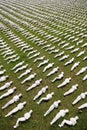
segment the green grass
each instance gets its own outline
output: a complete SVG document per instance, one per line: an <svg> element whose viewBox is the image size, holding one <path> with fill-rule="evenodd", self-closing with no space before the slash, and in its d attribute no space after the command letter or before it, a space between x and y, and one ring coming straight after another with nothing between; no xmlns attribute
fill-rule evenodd
<svg viewBox="0 0 87 130"><path fill-rule="evenodd" d="M55 54L50 54L43 49L40 48L43 46L38 46L38 44L34 44L37 42L33 42L33 39L26 38L18 28L16 29L11 25L7 23L4 19L1 19L1 23L7 28L5 29L0 29L0 38L1 38L14 50L16 55L17 53L20 57L19 61L18 61L14 63L7 64L7 63L6 59L5 61L2 55L0 55L0 57L0 62L3 66L6 71L5 75L9 75L9 79L6 82L12 80L14 84L10 87L16 86L18 88L17 89L14 94L10 96L7 98L0 100L0 130L13 130L13 126L15 125L16 121L19 117L23 116L25 112L29 111L31 108L33 111L32 116L30 120L29 120L24 123L20 123L20 126L16 129L19 130L73 130L86 130L87 128L87 109L82 110L81 114L78 110L78 108L81 104L85 103L87 98L81 101L73 107L72 103L77 96L82 92L83 92L87 91L87 81L82 82L82 78L87 74L87 72L84 73L79 76L75 76L75 75L82 67L87 66L87 61L82 62L82 60L86 55L87 57L87 52L85 52L85 54L78 58L76 58L77 54L84 49L87 50L86 48L81 48L81 43L79 46L79 51L73 54L70 54L71 50L67 50L67 51L62 48L61 49L62 45L58 46L58 44L62 41L65 41L65 43L70 43L70 45L68 46L75 45L76 47L76 42L72 42L72 40L69 40L62 35L65 33L70 34L76 38L78 37L81 41L83 38L83 44L87 42L86 38L79 37L77 36L79 35L74 33L67 30L70 29L75 31L79 31L79 33L81 33L86 34L87 28L85 31L81 31L86 27L84 25L80 30L81 25L78 25L79 21L82 23L86 23L87 22L86 18L86 14L87 10L83 2L82 5L78 5L73 4L68 7L68 5L62 5L65 3L59 4L58 0L57 3L55 1L50 3L48 0L49 6L46 5L46 3L42 3L39 5L32 2L32 4L25 5L21 0L21 2L17 1L17 3L11 2L12 6L8 3L4 2L0 2L0 6L1 10L7 12L13 16L14 16L20 21L17 21L9 15L8 15L1 11L0 13L3 17L7 18L7 21L11 20L12 21L25 30L30 34L35 36L41 40L47 41L47 44L51 44L51 47L55 45L56 49L60 49L59 53L64 50L66 55L68 54L70 55L68 59L65 60L60 62L58 58L54 58ZM17 48L17 46L8 38L11 37L6 29L9 29L13 34L21 39L21 40L29 45L39 52L40 52L40 56L45 56L45 59L49 59L49 63L54 62L55 63L53 68L59 66L59 71L50 77L46 77L46 76L52 69L47 70L45 73L42 73L43 70L45 65L39 68L37 68L37 67L40 62L33 63L34 59L30 59L29 60L27 56L28 52L24 53L21 50L21 48ZM16 64L20 62L21 61L25 61L25 64L29 64L28 68L32 67L32 72L30 73L37 73L37 75L34 80L28 82L23 85L21 85L21 81L27 77L27 76L19 80L17 78L20 74L24 72L25 71L22 71L16 74L12 71L11 72L11 68L15 66ZM77 115L79 116L79 119L77 125L73 127L66 126L66 124L63 128L59 128L58 125L63 119L64 118L60 118L53 126L50 126L50 123L59 110L64 109L65 109L68 108L70 113L66 115L65 118L68 119ZM34 102L33 99L34 97L40 89L48 84L49 88L47 91L42 97L46 96L47 94L52 92L53 90L55 94L54 96L51 100L47 102L44 102L38 106L36 102L40 99ZM7 118L3 117L19 103L25 101L27 102L27 103L23 110L15 114L10 117ZM6 110L2 110L1 107L11 99L15 95L20 93L22 93L23 97L18 101L18 103L15 103L7 108ZM54 101L61 99L61 105L46 117L43 116L46 111ZM78 61L80 61L80 65L75 70L71 72L70 70L73 64L69 65L65 67L64 64L72 58L73 57L75 58L74 63ZM34 89L28 92L26 92L26 88L33 84L36 80L42 78L42 82L41 85ZM74 93L70 95L65 97L63 96L64 92L65 92L70 89L72 85L77 84L77 82L79 86L78 89ZM73 78L72 79L71 81L72 82L63 88L58 89L57 86L64 81L64 79L69 77ZM59 38L57 39L61 38L60 42L52 42L45 37L45 33L49 34L53 36ZM62 71L64 71L64 75L65 74L63 79L52 83L51 80L57 76ZM41 37L41 34L36 30L32 30L31 26L35 27L39 30L42 30L44 33ZM63 34L59 34L55 32L51 32L56 30L58 32L63 32ZM0 91L0 95L1 95L8 90L3 90L5 91ZM27 27L25 23L23 24L22 22L23 20L27 22L28 26ZM62 13L65 13L64 17L60 17ZM2 82L0 86L4 85L5 82ZM21 10L24 11L25 14L22 13ZM37 12L38 16L36 18L36 14ZM73 20L73 18L75 18L75 23ZM36 24L34 21L32 20L36 20ZM72 27L73 23L75 27ZM49 27L49 29L48 29L44 27ZM81 2L83 0L79 0L78 2L80 1ZM0 54L2 52L4 51L0 51ZM55 7L56 8L51 8L51 7ZM16 7L16 9L12 8ZM13 12L10 10L11 8ZM81 15L81 13L83 14L85 15ZM74 28L78 27L78 29ZM30 18L32 19L27 19Z"/></svg>

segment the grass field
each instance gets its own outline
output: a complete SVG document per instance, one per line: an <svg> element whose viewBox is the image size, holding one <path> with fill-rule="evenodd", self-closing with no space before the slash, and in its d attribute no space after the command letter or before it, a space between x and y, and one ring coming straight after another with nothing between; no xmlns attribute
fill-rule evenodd
<svg viewBox="0 0 87 130"><path fill-rule="evenodd" d="M0 0L0 63L6 71L3 75L7 75L10 77L5 81L0 83L0 87L4 85L6 82L13 81L13 84L7 89L0 91L0 97L4 93L9 89L15 86L17 89L12 95L7 97L0 100L0 130L14 130L13 125L14 126L18 118L23 116L27 112L32 108L33 112L31 118L25 122L20 124L17 130L87 130L87 110L86 108L79 112L78 107L83 104L87 102L87 97L79 102L74 106L72 106L72 102L76 99L76 97L82 93L87 91L87 79L84 81L82 80L85 75L87 75L87 70L82 74L76 76L76 73L83 67L87 66L87 1L83 0L75 0L77 1L72 0L68 1L69 0L40 0L42 1L36 0L31 0L33 1L27 0L23 1L14 0L12 1L8 0L6 1ZM24 61L24 65L28 64L27 70L32 67L32 72L20 79L17 78L26 70L22 70L15 74L11 69L20 62ZM11 60L9 59L10 55L6 56L2 53L5 51L2 46L3 41L11 49L15 51L14 54L18 55L20 59L14 62L7 63ZM66 125L60 129L58 125L64 118L69 120L71 117L75 117L77 115L79 118L76 125L71 127ZM61 109L69 109L69 113L63 118L60 118L57 122L50 127L50 123L55 116ZM17 106L17 104L24 101L27 102L26 106L20 111L16 113L9 117L5 118L5 115L10 111ZM8 107L4 110L2 110L2 106L3 106L14 96L22 92L22 98L16 103ZM61 103L58 108L53 110L47 117L44 117L44 114L53 103L53 102L57 100L61 100ZM43 102L38 105L37 102L41 98L52 92L54 92L54 96L51 100L47 102ZM34 96L36 95L41 88L47 86L48 86L48 90L39 98L35 101L33 101ZM37 87L26 93L26 89L34 83L37 79L42 79L42 83ZM41 57L45 56L44 60L49 59L49 62L39 68L37 66L43 61L37 61L35 64L34 61L37 57ZM78 89L73 93L69 95L64 97L64 93L70 89L74 84L78 84ZM63 88L57 88L58 85L62 83L65 79L71 77L71 82ZM34 79L23 84L20 83L31 74L33 74L36 73L36 77ZM64 72L64 77L60 80L58 80L53 83L52 84L51 80L58 76L62 72ZM31 56L38 52L40 52L39 56L29 59L28 53L35 50L37 50L36 52L30 55ZM54 66L43 73L43 68L49 63L54 63ZM51 71L58 66L59 68L58 72L53 74L52 76L47 77L47 74ZM75 69L71 73L71 67L80 60L80 65ZM63 65L67 62L72 58L74 58L74 62L66 66ZM60 61L58 60L65 55L70 55L66 60ZM30 46L27 48L34 48L30 51L25 48L22 48L22 43L25 46ZM59 54L64 51L64 54L54 59L55 55ZM81 56L77 57L77 55L82 51L86 51ZM70 52L75 49L78 48L80 49L74 53ZM86 43L84 47L81 46ZM69 49L72 45L74 47ZM83 60L85 56L86 60ZM51 50L49 49L55 47ZM58 52L54 50L59 50ZM48 51L45 50L48 49ZM5 59L8 58L8 60Z"/></svg>

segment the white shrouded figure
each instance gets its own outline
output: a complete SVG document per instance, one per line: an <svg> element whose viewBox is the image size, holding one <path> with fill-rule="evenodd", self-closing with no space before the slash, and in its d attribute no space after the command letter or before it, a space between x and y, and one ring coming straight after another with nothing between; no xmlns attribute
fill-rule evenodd
<svg viewBox="0 0 87 130"><path fill-rule="evenodd" d="M28 91L40 85L42 81L42 79L38 79L40 80L36 80L34 84L33 84L29 87L25 90Z"/></svg>
<svg viewBox="0 0 87 130"><path fill-rule="evenodd" d="M80 48L75 48L75 49L70 52L73 53L74 53L78 51L79 49Z"/></svg>
<svg viewBox="0 0 87 130"><path fill-rule="evenodd" d="M19 79L30 73L32 70L32 68L28 69L17 78Z"/></svg>
<svg viewBox="0 0 87 130"><path fill-rule="evenodd" d="M17 54L10 56L5 59L6 60L10 60L17 57L19 55Z"/></svg>
<svg viewBox="0 0 87 130"><path fill-rule="evenodd" d="M46 56L44 56L36 58L33 62L35 63L35 62L43 60L45 57Z"/></svg>
<svg viewBox="0 0 87 130"><path fill-rule="evenodd" d="M77 97L73 102L72 105L74 105L80 101L81 99L85 99L87 95L87 92L83 92L85 93L82 93L78 96Z"/></svg>
<svg viewBox="0 0 87 130"><path fill-rule="evenodd" d="M47 96L42 98L36 103L39 104L43 101L47 101L51 99L52 99L52 98L54 94L54 92L51 93L46 95Z"/></svg>
<svg viewBox="0 0 87 130"><path fill-rule="evenodd" d="M67 43L65 44L60 48L64 48L67 47L70 43Z"/></svg>
<svg viewBox="0 0 87 130"><path fill-rule="evenodd" d="M87 108L87 103L85 103L80 106L77 108L80 110L84 108Z"/></svg>
<svg viewBox="0 0 87 130"><path fill-rule="evenodd" d="M35 72L34 74L32 74L21 82L21 84L23 84L28 81L30 81L35 78L36 74Z"/></svg>
<svg viewBox="0 0 87 130"><path fill-rule="evenodd" d="M69 111L68 109L63 109L59 111L53 119L50 124L51 125L52 125L60 118L65 116Z"/></svg>
<svg viewBox="0 0 87 130"><path fill-rule="evenodd" d="M42 88L33 99L34 100L38 99L41 95L45 93L48 88L48 86L46 86Z"/></svg>
<svg viewBox="0 0 87 130"><path fill-rule="evenodd" d="M80 47L86 47L87 45L87 43L85 43Z"/></svg>
<svg viewBox="0 0 87 130"><path fill-rule="evenodd" d="M23 109L26 103L27 102L22 102L24 103L20 103L16 106L18 107L16 107L10 111L7 115L4 116L7 117L8 117L17 112Z"/></svg>
<svg viewBox="0 0 87 130"><path fill-rule="evenodd" d="M68 58L69 56L70 55L65 55L58 60L61 61L62 61Z"/></svg>
<svg viewBox="0 0 87 130"><path fill-rule="evenodd" d="M75 37L76 36L72 36L68 37L68 40L74 39Z"/></svg>
<svg viewBox="0 0 87 130"><path fill-rule="evenodd" d="M19 94L14 96L10 101L5 104L2 108L3 109L7 108L7 107L16 102L19 101L19 100L22 95L21 93Z"/></svg>
<svg viewBox="0 0 87 130"><path fill-rule="evenodd" d="M51 46L51 44L46 44L48 45L44 45L41 49L45 49Z"/></svg>
<svg viewBox="0 0 87 130"><path fill-rule="evenodd" d="M50 81L55 82L57 80L59 80L63 78L64 76L64 72L61 72L59 75L52 80Z"/></svg>
<svg viewBox="0 0 87 130"><path fill-rule="evenodd" d="M16 128L18 127L20 122L24 122L30 118L33 111L31 109L30 111L25 113L23 117L18 118L15 126L13 127Z"/></svg>
<svg viewBox="0 0 87 130"><path fill-rule="evenodd" d="M2 75L6 72L5 68L4 70L0 71L0 75Z"/></svg>
<svg viewBox="0 0 87 130"><path fill-rule="evenodd" d="M42 62L37 66L38 68L48 63L49 61L49 59L45 60Z"/></svg>
<svg viewBox="0 0 87 130"><path fill-rule="evenodd" d="M72 59L71 59L67 62L64 64L66 66L72 63L73 63L74 59L73 57Z"/></svg>
<svg viewBox="0 0 87 130"><path fill-rule="evenodd" d="M57 86L57 88L65 87L64 86L70 83L71 79L71 77L67 78L63 81L64 82Z"/></svg>
<svg viewBox="0 0 87 130"><path fill-rule="evenodd" d="M0 51L8 51L10 48L11 47L8 47L0 49ZM0 53L2 54L4 52ZM7 46L7 45L6 44L6 46Z"/></svg>
<svg viewBox="0 0 87 130"><path fill-rule="evenodd" d="M8 96L12 94L12 92L13 94L16 89L16 87L12 87L14 88L9 89L7 92L0 96L0 99L4 99L3 98Z"/></svg>
<svg viewBox="0 0 87 130"><path fill-rule="evenodd" d="M48 77L52 75L57 72L58 72L59 68L60 67L57 67L55 68L50 72L47 74L47 78Z"/></svg>
<svg viewBox="0 0 87 130"><path fill-rule="evenodd" d="M49 54L56 53L60 52L59 51L59 49L56 49L51 51L50 50Z"/></svg>
<svg viewBox="0 0 87 130"><path fill-rule="evenodd" d="M78 75L79 75L83 73L87 70L87 66L82 68L81 69L80 71L75 74Z"/></svg>
<svg viewBox="0 0 87 130"><path fill-rule="evenodd" d="M60 53L55 55L54 58L56 58L62 56L64 53L64 51L60 52Z"/></svg>
<svg viewBox="0 0 87 130"><path fill-rule="evenodd" d="M0 82L6 81L6 79L10 76L7 75L5 76L1 76L0 78Z"/></svg>
<svg viewBox="0 0 87 130"><path fill-rule="evenodd" d="M28 66L28 64L27 64L23 66L21 66L21 67L16 69L14 72L15 73L16 73L27 68Z"/></svg>
<svg viewBox="0 0 87 130"><path fill-rule="evenodd" d="M80 44L83 43L83 40L80 40L75 44L78 45ZM83 34L82 35L78 35L78 36L82 36Z"/></svg>
<svg viewBox="0 0 87 130"><path fill-rule="evenodd" d="M21 50L22 51L29 48L30 47L26 45L22 47Z"/></svg>
<svg viewBox="0 0 87 130"><path fill-rule="evenodd" d="M85 53L85 49L84 51L82 51L76 56L79 57Z"/></svg>
<svg viewBox="0 0 87 130"><path fill-rule="evenodd" d="M44 66L43 72L44 72L50 68L53 67L54 63L49 63L45 68Z"/></svg>
<svg viewBox="0 0 87 130"><path fill-rule="evenodd" d="M78 116L74 116L76 117L71 117L70 120L68 120L64 119L60 125L59 123L59 127L63 127L65 124L71 126L75 126L77 123L78 118L79 120Z"/></svg>
<svg viewBox="0 0 87 130"><path fill-rule="evenodd" d="M4 51L0 54L3 55L4 55L11 52L12 51L14 50L12 48L11 50L8 46L8 49L7 47L0 50Z"/></svg>
<svg viewBox="0 0 87 130"><path fill-rule="evenodd" d="M32 48L34 47L29 47L31 48L27 48L27 49L23 51L23 53L28 52L34 49Z"/></svg>
<svg viewBox="0 0 87 130"><path fill-rule="evenodd" d="M29 57L29 59L35 58L36 57L40 55L40 52L38 52L32 56Z"/></svg>
<svg viewBox="0 0 87 130"><path fill-rule="evenodd" d="M85 61L83 60L87 60L87 56L85 56L82 60Z"/></svg>
<svg viewBox="0 0 87 130"><path fill-rule="evenodd" d="M77 67L79 66L80 62L79 61L75 63L74 64L71 68L71 72L72 71Z"/></svg>
<svg viewBox="0 0 87 130"><path fill-rule="evenodd" d="M74 48L75 46L74 45L66 48L64 49L66 50L70 50Z"/></svg>
<svg viewBox="0 0 87 130"><path fill-rule="evenodd" d="M22 42L22 44L19 43L19 46L17 43L17 47L20 48L25 46L25 43Z"/></svg>
<svg viewBox="0 0 87 130"><path fill-rule="evenodd" d="M56 48L55 47L55 46L48 48L44 51L51 51Z"/></svg>
<svg viewBox="0 0 87 130"><path fill-rule="evenodd" d="M23 65L24 61L23 61L21 62L20 62L14 66L11 70L14 70Z"/></svg>
<svg viewBox="0 0 87 130"><path fill-rule="evenodd" d="M87 80L87 75L85 75L82 80L84 81Z"/></svg>
<svg viewBox="0 0 87 130"><path fill-rule="evenodd" d="M65 44L65 41L63 41L59 43L58 46ZM60 32L59 34L61 34ZM61 39L60 38L60 40L61 40Z"/></svg>
<svg viewBox="0 0 87 130"><path fill-rule="evenodd" d="M72 86L68 91L64 93L64 96L66 96L72 93L76 90L77 90L78 86L78 84L76 84Z"/></svg>
<svg viewBox="0 0 87 130"><path fill-rule="evenodd" d="M8 61L7 64L12 63L10 62L15 62L19 60L20 56L17 57Z"/></svg>
<svg viewBox="0 0 87 130"><path fill-rule="evenodd" d="M38 51L36 50L34 50L30 52L26 55L29 56L34 53Z"/></svg>
<svg viewBox="0 0 87 130"><path fill-rule="evenodd" d="M4 57L9 56L13 54L14 54L15 51L9 50L11 51L6 51L8 52L4 54L3 57L6 58Z"/></svg>
<svg viewBox="0 0 87 130"><path fill-rule="evenodd" d="M11 81L4 84L4 85L0 87L0 91L1 91L9 87L10 87L13 82L14 81Z"/></svg>
<svg viewBox="0 0 87 130"><path fill-rule="evenodd" d="M49 107L49 109L45 112L44 117L46 116L56 108L58 108L58 107L61 102L60 100L56 101Z"/></svg>
<svg viewBox="0 0 87 130"><path fill-rule="evenodd" d="M3 65L0 65L0 69L4 68L3 67Z"/></svg>
<svg viewBox="0 0 87 130"><path fill-rule="evenodd" d="M14 54L15 51L10 51L12 52L8 52L2 57L5 58L7 56L9 56L13 54Z"/></svg>
<svg viewBox="0 0 87 130"><path fill-rule="evenodd" d="M13 51L11 49L7 48L6 49L4 48L0 50L4 51L0 54L3 55L7 53Z"/></svg>

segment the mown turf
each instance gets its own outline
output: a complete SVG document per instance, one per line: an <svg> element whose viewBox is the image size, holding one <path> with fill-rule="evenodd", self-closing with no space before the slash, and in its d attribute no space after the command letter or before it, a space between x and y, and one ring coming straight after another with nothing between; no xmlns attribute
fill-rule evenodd
<svg viewBox="0 0 87 130"><path fill-rule="evenodd" d="M87 37L85 38L78 36L78 34L75 34L75 31L79 31L79 33L83 33L83 35L85 35L87 31L86 22L87 24L87 9L85 5L87 5L87 2L80 0L75 3L71 0L71 3L67 1L63 0L62 1L62 2L53 0L55 1L53 2L47 1L39 3L38 4L38 0L36 4L33 0L31 3L29 3L21 1L17 1L17 3L10 1L10 4L7 2L0 1L0 7L1 11L0 14L4 17L8 19L7 21L12 21L18 25L20 27L35 37L39 38L39 41L33 41L33 38L31 39L26 36L21 33L24 31L21 31L5 21L5 18L1 19L1 23L5 26L5 29L1 28L0 29L0 38L2 38L15 52L17 54L21 57L20 58L18 62L7 64L7 63L6 59L5 61L2 55L0 55L0 61L0 62L6 70L6 71L5 75L9 75L9 79L6 82L11 80L13 81L13 85L11 87L15 86L18 88L17 89L14 94L2 100L0 100L0 130L13 130L13 126L15 125L16 120L20 117L24 115L24 113L32 109L33 111L31 119L27 121L24 123L20 123L20 126L16 129L21 130L76 130L86 130L87 128L87 109L85 109L80 113L77 108L81 105L81 104L86 103L87 97L86 99L81 101L73 107L72 103L77 96L81 93L87 91L87 80L83 82L82 79L87 73L87 71L79 76L75 76L76 73L83 67L87 66L87 60L83 61L82 60L86 55L87 57L87 52L85 52L85 54L78 58L76 57L79 52L83 50L87 50L87 47L81 49L81 45L87 42ZM37 67L40 62L34 63L33 62L34 59L28 59L27 55L28 53L29 52L23 53L20 48L16 48L18 47L11 41L10 37L9 33L8 35L9 30L23 41L32 47L39 52L40 52L40 56L45 56L45 59L49 59L49 64L51 61L55 63L53 68L59 66L59 71L50 77L47 78L46 76L52 69L47 70L45 73L42 73L44 66L37 68ZM26 65L28 62L29 66L28 68L32 67L32 72L30 73L37 73L37 75L34 80L28 82L23 85L21 85L21 81L27 77L23 78L19 80L17 78L24 70L16 74L12 71L11 72L11 68L21 61L25 61ZM60 109L65 109L68 108L70 113L66 115L65 118L68 119L77 115L79 118L77 125L73 127L70 127L65 125L63 128L59 128L58 125L63 119L64 118L60 118L53 126L49 126L51 121ZM47 42L46 44L51 44L51 47L55 45L56 49L60 49L61 50L58 52L65 51L65 55L70 54L69 58L65 60L60 62L58 58L54 58L55 54L50 54L43 49L41 49L42 45L38 46L38 43L42 40L43 40ZM43 102L42 104L38 105L33 100L34 97L40 89L48 84L49 88L47 91L42 97L46 96L47 94L52 92L52 90L55 94L53 98L48 102ZM3 117L19 103L25 101L27 102L27 103L24 109L21 111L15 114L10 117L7 118ZM15 103L7 108L4 112L1 108L7 102L15 95L21 93L22 93L23 97L18 101L18 103ZM58 109L56 109L46 117L42 117L46 111L54 101L61 99L61 104ZM65 43L70 43L69 47L70 46L73 45L80 48L79 51L73 54L70 53L71 50L65 50L65 48L61 48L62 46L63 45L58 46L58 45L61 41L65 41ZM68 61L73 57L75 58L74 63L80 60L80 64L74 71L70 71L72 64L65 67L64 64L67 60ZM66 32L72 36L78 37L80 42L80 40L84 39L80 46L76 46L76 42L72 42L72 40L69 40L62 35ZM42 78L42 84L38 87L28 92L26 92L26 88L33 84L36 80ZM69 90L69 88L73 85L78 83L78 86L79 84L77 91L70 95L65 97L63 95L65 91ZM63 88L58 89L57 86L64 81L64 79L69 77L73 78L72 79L70 83L70 84ZM44 33L48 33L46 35L51 35L55 37L57 37L57 39L61 38L60 42L51 42L51 39L47 40ZM62 71L64 71L64 75L65 74L63 79L52 83L51 80L57 76ZM18 21L17 21L9 15L5 14L3 11L7 12L18 19ZM38 30L42 30L44 32L42 36L38 31ZM0 96L1 95L8 90L4 90L6 91L0 92ZM35 27L38 29L36 30L32 29L31 26ZM28 26L24 23L22 22L23 20L27 22ZM69 29L74 30L74 33L70 31L68 31ZM0 85L1 87L5 82L1 82ZM58 34L59 32L63 32L63 34ZM36 18L36 14L37 12L38 16ZM82 29L86 29L85 31L82 31ZM0 54L3 52L4 51L0 51ZM31 17L31 20L27 19ZM85 26L82 26L83 22ZM78 26L78 29L74 28ZM54 29L57 32L53 32ZM13 12L10 10L12 8ZM16 10L15 8L11 7L16 7ZM81 22L80 26L79 22ZM23 12L20 11L24 11L23 15ZM75 27L72 26L75 25ZM82 27L81 29L79 28Z"/></svg>

